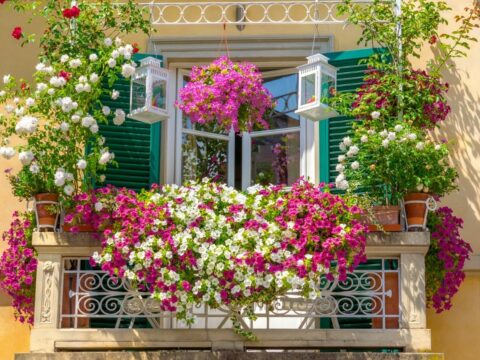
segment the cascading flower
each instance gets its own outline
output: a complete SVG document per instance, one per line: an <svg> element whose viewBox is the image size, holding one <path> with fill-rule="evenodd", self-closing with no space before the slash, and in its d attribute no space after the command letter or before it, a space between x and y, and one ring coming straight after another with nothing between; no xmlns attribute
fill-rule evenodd
<svg viewBox="0 0 480 360"><path fill-rule="evenodd" d="M180 102L176 105L189 117L192 122L201 124L214 123L227 132L233 128L235 132L250 131L257 127L264 129L268 128L268 123L264 118L266 113L274 106L271 94L262 84L262 75L253 64L247 62L235 63L224 56L206 66L193 68L190 75L190 80L180 92Z"/></svg>

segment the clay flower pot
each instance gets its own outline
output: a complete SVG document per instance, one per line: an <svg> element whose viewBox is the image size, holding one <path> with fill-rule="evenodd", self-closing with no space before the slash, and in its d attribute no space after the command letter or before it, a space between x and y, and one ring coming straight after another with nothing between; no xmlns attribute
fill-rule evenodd
<svg viewBox="0 0 480 360"><path fill-rule="evenodd" d="M370 231L383 231L396 232L401 231L400 218L400 206L375 206L372 208L373 214L374 219L367 219L367 223ZM381 225L381 229L377 224Z"/></svg>
<svg viewBox="0 0 480 360"><path fill-rule="evenodd" d="M38 228L45 231L50 230L55 230L59 215L57 212L52 211L52 207L58 206L59 202L58 203L59 198L58 194L50 193L41 193L34 196L35 200L35 208Z"/></svg>
<svg viewBox="0 0 480 360"><path fill-rule="evenodd" d="M432 196L427 193L409 193L404 198L404 203L408 227L410 231L411 226L415 229L423 229L425 222L425 218L427 210L427 200Z"/></svg>

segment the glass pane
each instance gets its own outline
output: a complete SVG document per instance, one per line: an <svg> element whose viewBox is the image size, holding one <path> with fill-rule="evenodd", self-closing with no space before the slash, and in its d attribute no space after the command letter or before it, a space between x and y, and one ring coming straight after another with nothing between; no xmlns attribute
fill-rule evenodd
<svg viewBox="0 0 480 360"><path fill-rule="evenodd" d="M200 180L205 177L207 177L214 181L219 182L227 183L228 167L228 141L213 139L184 133L182 145L182 182Z"/></svg>
<svg viewBox="0 0 480 360"><path fill-rule="evenodd" d="M270 92L274 98L276 105L273 111L268 116L270 129L274 129L291 127L295 127L299 126L299 116L294 112L297 110L298 94L298 73L286 75L277 77L264 79L264 85Z"/></svg>
<svg viewBox="0 0 480 360"><path fill-rule="evenodd" d="M325 102L324 98L325 99L329 98L331 93L335 88L335 79L331 76L326 74L322 74L321 87L321 102Z"/></svg>
<svg viewBox="0 0 480 360"><path fill-rule="evenodd" d="M152 88L152 104L151 102L152 107L155 107L161 109L166 109L166 81L162 79L153 79Z"/></svg>
<svg viewBox="0 0 480 360"><path fill-rule="evenodd" d="M315 101L315 85L316 73L312 73L301 77L301 90L302 94L301 103L303 105L311 103Z"/></svg>
<svg viewBox="0 0 480 360"><path fill-rule="evenodd" d="M300 176L300 133L296 132L283 135L276 135L252 138L251 184L255 184L259 183L264 185L271 184L281 184L292 185Z"/></svg>
<svg viewBox="0 0 480 360"><path fill-rule="evenodd" d="M141 77L133 81L132 90L132 110L144 108L146 104L146 77Z"/></svg>

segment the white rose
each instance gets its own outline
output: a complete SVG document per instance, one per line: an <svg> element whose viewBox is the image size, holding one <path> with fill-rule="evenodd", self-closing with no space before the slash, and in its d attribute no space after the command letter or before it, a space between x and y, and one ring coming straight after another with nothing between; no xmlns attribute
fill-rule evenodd
<svg viewBox="0 0 480 360"><path fill-rule="evenodd" d="M375 120L380 118L381 114L379 111L373 111L371 114L372 119L374 119Z"/></svg>
<svg viewBox="0 0 480 360"><path fill-rule="evenodd" d="M339 145L339 149L342 151L346 151L346 146L342 141Z"/></svg>
<svg viewBox="0 0 480 360"><path fill-rule="evenodd" d="M403 130L403 126L401 125L396 125L394 129L396 132L399 132Z"/></svg>
<svg viewBox="0 0 480 360"><path fill-rule="evenodd" d="M80 116L78 115L73 115L72 114L71 119L74 123L78 123L80 120Z"/></svg>
<svg viewBox="0 0 480 360"><path fill-rule="evenodd" d="M16 151L11 147L0 147L0 156L1 156L8 160L14 157L16 153Z"/></svg>
<svg viewBox="0 0 480 360"><path fill-rule="evenodd" d="M54 70L52 66L47 66L49 67L46 67L44 71L48 74L51 74L49 75L53 74Z"/></svg>
<svg viewBox="0 0 480 360"><path fill-rule="evenodd" d="M29 97L30 98L27 98L25 103L27 107L30 107L34 105L35 104L35 100L34 99Z"/></svg>
<svg viewBox="0 0 480 360"><path fill-rule="evenodd" d="M30 165L34 158L34 156L32 152L30 151L23 151L19 153L19 159L23 166L24 165Z"/></svg>
<svg viewBox="0 0 480 360"><path fill-rule="evenodd" d="M38 119L32 116L25 116L20 119L20 120L16 125L15 132L20 135L25 134L31 134L35 132L37 128L38 124Z"/></svg>
<svg viewBox="0 0 480 360"><path fill-rule="evenodd" d="M343 144L348 147L352 145L352 141L350 137L344 137L343 140Z"/></svg>
<svg viewBox="0 0 480 360"><path fill-rule="evenodd" d="M358 161L354 161L353 163L352 161L351 168L354 170L358 170L359 168L359 163Z"/></svg>
<svg viewBox="0 0 480 360"><path fill-rule="evenodd" d="M16 109L15 110L15 115L18 116L23 116L25 112L25 108L24 107L20 107Z"/></svg>
<svg viewBox="0 0 480 360"><path fill-rule="evenodd" d="M115 46L120 47L122 45L123 41L118 37L116 37L115 40Z"/></svg>
<svg viewBox="0 0 480 360"><path fill-rule="evenodd" d="M118 126L122 125L124 123L126 116L125 112L123 110L119 109L118 108L115 112L115 116L113 120L113 123Z"/></svg>
<svg viewBox="0 0 480 360"><path fill-rule="evenodd" d="M106 176L104 175L100 175L99 180L101 183L105 182L106 178Z"/></svg>
<svg viewBox="0 0 480 360"><path fill-rule="evenodd" d="M340 173L341 173L345 170L345 166L342 164L337 164L336 167L336 171Z"/></svg>
<svg viewBox="0 0 480 360"><path fill-rule="evenodd" d="M91 92L91 85L87 83L85 83L83 89L83 91L88 93Z"/></svg>
<svg viewBox="0 0 480 360"><path fill-rule="evenodd" d="M343 180L339 182L336 182L336 187L341 190L347 190L349 186L349 184L347 180Z"/></svg>
<svg viewBox="0 0 480 360"><path fill-rule="evenodd" d="M60 62L63 63L65 63L69 60L69 56L67 55L62 55L60 58Z"/></svg>
<svg viewBox="0 0 480 360"><path fill-rule="evenodd" d="M415 133L411 133L407 135L407 137L408 139L413 141L417 139L417 135Z"/></svg>
<svg viewBox="0 0 480 360"><path fill-rule="evenodd" d="M84 85L81 83L77 84L75 87L75 91L78 93L80 93L84 91Z"/></svg>
<svg viewBox="0 0 480 360"><path fill-rule="evenodd" d="M79 160L78 160L77 164L77 168L81 170L82 170L86 169L87 165L87 164L86 160L82 159L81 159Z"/></svg>
<svg viewBox="0 0 480 360"><path fill-rule="evenodd" d="M128 78L132 76L135 72L135 67L130 64L124 64L122 67L122 75L126 78Z"/></svg>
<svg viewBox="0 0 480 360"><path fill-rule="evenodd" d="M71 185L66 185L64 188L64 192L67 196L71 196L72 195L74 191L74 187Z"/></svg>
<svg viewBox="0 0 480 360"><path fill-rule="evenodd" d="M347 154L348 157L351 157L357 155L359 151L359 149L356 145L352 145L348 151Z"/></svg>
<svg viewBox="0 0 480 360"><path fill-rule="evenodd" d="M94 83L98 82L99 78L99 77L96 73L92 73L90 76L90 82Z"/></svg>
<svg viewBox="0 0 480 360"><path fill-rule="evenodd" d="M90 116L85 116L87 117L82 118L82 122L81 123L83 127L89 127L95 123L96 123L95 119L94 118Z"/></svg>
<svg viewBox="0 0 480 360"><path fill-rule="evenodd" d="M47 93L49 93L47 94L51 96L55 93L55 89L49 88L51 89L48 89Z"/></svg>
<svg viewBox="0 0 480 360"><path fill-rule="evenodd" d="M69 129L69 124L65 122L62 122L60 126L60 130L63 132L67 132Z"/></svg>
<svg viewBox="0 0 480 360"><path fill-rule="evenodd" d="M11 80L12 78L10 74L8 74L3 77L3 82L4 84L8 84Z"/></svg>
<svg viewBox="0 0 480 360"><path fill-rule="evenodd" d="M94 53L89 56L89 60L92 62L94 62L98 60L98 58L97 54Z"/></svg>
<svg viewBox="0 0 480 360"><path fill-rule="evenodd" d="M47 89L48 86L44 83L38 83L37 86L37 90L40 91L45 91L43 90Z"/></svg>
<svg viewBox="0 0 480 360"><path fill-rule="evenodd" d="M424 143L422 142L418 142L416 145L416 149L419 150L423 150L424 148Z"/></svg>
<svg viewBox="0 0 480 360"><path fill-rule="evenodd" d="M96 124L94 124L90 126L90 131L95 134L98 133L99 129L98 125Z"/></svg>
<svg viewBox="0 0 480 360"><path fill-rule="evenodd" d="M105 165L111 160L112 156L112 154L110 152L106 151L100 156L99 162L100 163L98 164Z"/></svg>
<svg viewBox="0 0 480 360"><path fill-rule="evenodd" d="M110 46L111 46L113 42L112 43L112 39L107 37L107 38L104 39L104 44L109 47Z"/></svg>
<svg viewBox="0 0 480 360"><path fill-rule="evenodd" d="M109 116L111 112L111 109L107 106L103 106L102 109L102 111L105 116Z"/></svg>
<svg viewBox="0 0 480 360"><path fill-rule="evenodd" d="M112 58L110 58L107 63L110 68L114 68L116 65L116 60Z"/></svg>
<svg viewBox="0 0 480 360"><path fill-rule="evenodd" d="M346 156L344 155L339 155L338 158L338 162L342 163L346 160Z"/></svg>
<svg viewBox="0 0 480 360"><path fill-rule="evenodd" d="M424 186L422 185L424 184L418 184L416 187L417 191L422 191Z"/></svg>
<svg viewBox="0 0 480 360"><path fill-rule="evenodd" d="M0 97L2 97L6 95L6 93L3 89L1 92L0 90Z"/></svg>
<svg viewBox="0 0 480 360"><path fill-rule="evenodd" d="M120 94L120 92L116 90L113 90L111 96L111 97L113 100L117 100L119 98Z"/></svg>
<svg viewBox="0 0 480 360"><path fill-rule="evenodd" d="M80 67L82 64L81 60L79 59L74 59L69 62L70 67L75 69L76 68Z"/></svg>
<svg viewBox="0 0 480 360"><path fill-rule="evenodd" d="M388 136L388 131L386 130L384 130L380 132L380 136L385 138L386 137Z"/></svg>
<svg viewBox="0 0 480 360"><path fill-rule="evenodd" d="M392 141L396 139L396 134L393 132L389 132L387 136L387 139L390 141Z"/></svg>
<svg viewBox="0 0 480 360"><path fill-rule="evenodd" d="M434 149L438 151L439 150L441 149L441 145L440 144L436 144L434 148Z"/></svg>
<svg viewBox="0 0 480 360"><path fill-rule="evenodd" d="M387 139L386 139L382 141L382 146L385 148L387 148L389 144L389 140Z"/></svg>
<svg viewBox="0 0 480 360"><path fill-rule="evenodd" d="M9 104L5 106L5 111L6 109L7 113L12 113L14 110L15 109L13 105Z"/></svg>
<svg viewBox="0 0 480 360"><path fill-rule="evenodd" d="M45 64L43 63L38 63L35 68L36 68L37 71L43 71L45 68Z"/></svg>
<svg viewBox="0 0 480 360"><path fill-rule="evenodd" d="M367 135L363 135L361 138L361 142L364 143L368 142L368 137Z"/></svg>
<svg viewBox="0 0 480 360"><path fill-rule="evenodd" d="M117 59L120 55L119 51L118 50L114 50L111 55L113 59Z"/></svg>

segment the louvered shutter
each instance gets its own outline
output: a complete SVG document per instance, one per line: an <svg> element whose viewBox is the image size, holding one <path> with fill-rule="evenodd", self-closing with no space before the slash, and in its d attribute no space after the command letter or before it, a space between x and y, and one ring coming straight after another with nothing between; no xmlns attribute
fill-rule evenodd
<svg viewBox="0 0 480 360"><path fill-rule="evenodd" d="M341 152L339 148L339 144L344 137L348 135L351 130L353 119L345 116L340 116L320 122L319 150L320 148L320 181L328 183L334 182L337 175L336 166L338 162L338 156ZM353 92L361 86L368 66L360 61L367 58L379 50L371 49L362 49L358 50L329 53L323 54L329 58L329 63L338 68L337 79L337 92Z"/></svg>
<svg viewBox="0 0 480 360"><path fill-rule="evenodd" d="M157 123L153 125L147 124L127 118L124 124L120 126L114 125L112 121L113 116L110 116L108 125L104 124L100 125L100 131L106 140L106 145L115 155L115 160L119 167L109 166L105 172L106 178L106 183L119 187L126 187L137 191L148 188L153 183L158 183L160 174L160 155L161 123ZM119 90L120 94L118 100L113 100L109 97L105 96L102 100L103 104L110 107L113 114L116 109L123 109L127 115L130 111L130 81L122 77L114 84L113 89ZM143 58L152 55L144 54L135 54L133 59L137 62ZM160 59L162 57L154 56Z"/></svg>

